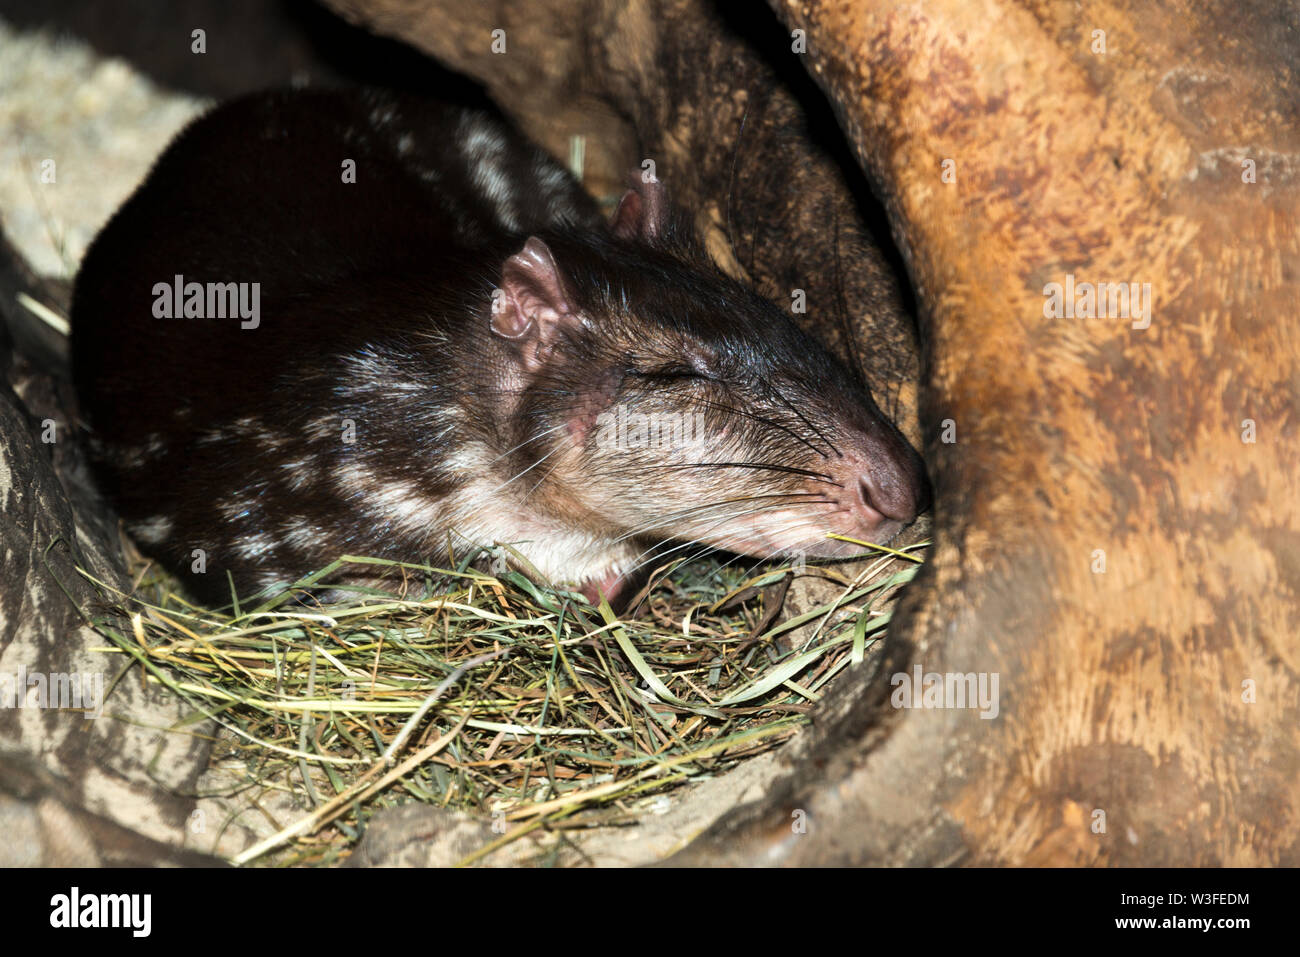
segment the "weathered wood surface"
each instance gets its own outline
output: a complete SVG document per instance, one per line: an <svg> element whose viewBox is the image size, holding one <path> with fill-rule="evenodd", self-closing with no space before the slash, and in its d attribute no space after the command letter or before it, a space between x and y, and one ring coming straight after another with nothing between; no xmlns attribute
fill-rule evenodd
<svg viewBox="0 0 1300 957"><path fill-rule="evenodd" d="M788 772L765 798L732 811L674 859L686 863L1300 863L1300 638L1300 445L1297 441L1300 115L1295 72L1300 21L1293 3L1095 3L1056 5L970 0L773 3L779 17L725 14L694 0L426 4L423 0L328 0L375 31L401 37L480 80L533 136L564 157L570 132L586 133L592 186L613 188L638 158L653 158L676 197L693 211L719 261L787 303L794 287L808 291L807 323L862 363L874 390L925 445L937 492L935 555L897 613L881 676L847 675L786 755ZM92 645L52 578L75 583L74 560L118 581L110 536L63 445L41 451L36 424L62 415L56 382L8 363L1 395L6 574L0 582L0 666L112 673ZM74 784L68 803L178 841L202 747L161 740L178 713L121 684L116 695L155 727L29 709L0 715L4 733ZM892 708L890 677L919 665L927 672L998 675L999 713ZM1130 320L1044 317L1044 286L1076 281L1151 283L1150 326L1136 330ZM882 196L920 306L923 379L916 421L916 347L899 292L871 235L873 216L862 168ZM825 91L851 150L826 140L808 75ZM13 789L7 814L36 815L46 788ZM90 823L84 858L41 850L47 860L93 860L98 824ZM789 31L805 30L807 53L791 53ZM56 536L80 550L35 553ZM506 30L507 53L492 53L492 29Z"/></svg>
<svg viewBox="0 0 1300 957"><path fill-rule="evenodd" d="M28 339L24 353L15 349L8 328L18 326L19 292L58 305L58 289L38 281L5 239L0 225L0 833L16 835L9 862L44 865L150 861L158 842L181 845L192 837L187 827L192 802L187 798L208 758L207 728L195 723L188 733L170 733L189 711L176 697L148 692L138 678L116 681L128 664L122 656L102 650L107 641L86 624L81 614L103 613L98 590L77 569L116 589L129 587L118 541L115 516L94 490L74 432L70 383L38 366L26 355L40 355L57 365L59 340ZM134 840L127 828L142 832Z"/></svg>
<svg viewBox="0 0 1300 957"><path fill-rule="evenodd" d="M1003 705L996 721L957 711L888 713L881 686L846 700L823 726L790 802L808 802L821 834L790 846L788 860L968 861L1010 863L1296 863L1300 858L1300 698L1297 600L1300 592L1296 318L1300 264L1295 11L1264 4L1087 4L1077 7L956 0L948 3L788 4L780 8L790 27L808 31L813 73L838 105L860 160L881 185L922 303L927 367L923 417L937 494L938 543L928 575L909 593L886 673L921 661L929 672L999 672ZM1044 318L1044 285L1075 279L1152 284L1150 328L1137 320ZM942 419L956 423L957 443L938 441ZM940 181L942 159L956 161L956 184ZM733 839L717 831L696 852Z"/></svg>
<svg viewBox="0 0 1300 957"><path fill-rule="evenodd" d="M845 681L792 754L793 771L767 799L731 813L676 859L684 862L1079 863L1300 863L1300 745L1300 506L1297 398L1298 211L1297 18L1294 5L1108 2L1062 5L986 0L774 3L788 29L806 31L806 65L832 102L857 159L880 189L919 300L925 363L921 423L936 488L937 549L899 612L881 677ZM612 155L640 146L707 226L722 260L751 241L726 241L738 191L758 226L753 261L733 260L776 290L827 281L847 288L861 343L889 342L889 323L864 292L880 275L839 246L842 268L828 269L845 188L811 177L800 153L801 127L773 125L747 145L738 120L784 97L768 70L730 42L706 6L686 2L493 4L490 10L403 0L331 0L332 5L377 30L402 37L476 77L553 151L585 113L602 115ZM927 672L999 675L1000 712L990 721L971 711L892 708L889 678L918 664ZM1152 284L1151 321L1044 317L1045 285L1075 281ZM491 53L490 30L505 29L510 53ZM779 210L780 226L764 237L764 210ZM791 829L792 811L806 814L807 832ZM833 332L833 311L817 316Z"/></svg>

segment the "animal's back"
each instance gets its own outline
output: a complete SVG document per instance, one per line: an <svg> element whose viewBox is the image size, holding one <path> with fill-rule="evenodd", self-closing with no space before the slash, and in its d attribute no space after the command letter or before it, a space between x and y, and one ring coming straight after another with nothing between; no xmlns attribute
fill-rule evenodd
<svg viewBox="0 0 1300 957"><path fill-rule="evenodd" d="M92 429L92 449L102 484L141 541L182 549L173 558L183 562L190 549L222 545L211 535L176 535L186 528L212 528L213 488L270 513L295 514L290 488L265 488L231 454L240 431L289 463L305 461L298 447L321 414L347 405L334 391L340 357L363 355L371 342L412 334L412 315L452 324L467 320L466 292L494 283L484 264L498 261L530 231L598 222L596 206L560 167L496 118L479 111L375 91L295 91L260 94L220 106L185 129L158 160L148 178L97 237L79 271L74 294L72 356L83 419ZM257 284L260 319L252 329L238 317L160 318L155 313L157 284L173 285ZM233 529L247 532L258 516L230 506L222 513ZM436 382L438 368L421 370Z"/></svg>
<svg viewBox="0 0 1300 957"><path fill-rule="evenodd" d="M159 320L152 314L154 284L182 275L187 283L259 282L262 309L273 319L280 304L312 294L324 295L365 275L418 272L433 281L455 276L475 260L475 249L509 245L510 237L558 225L596 222L595 206L553 162L490 115L435 102L368 90L263 93L220 106L184 130L158 161L142 188L122 207L88 251L75 287L73 360L79 382L109 381L117 403L148 393L204 394L211 401L229 386L231 366L251 371L260 357L277 361L314 330L270 322L252 339L230 321ZM109 410L87 408L97 427L114 428ZM344 176L347 161L355 163L355 177ZM154 370L157 375L142 381L139 369ZM127 273L115 268L124 261L133 265Z"/></svg>

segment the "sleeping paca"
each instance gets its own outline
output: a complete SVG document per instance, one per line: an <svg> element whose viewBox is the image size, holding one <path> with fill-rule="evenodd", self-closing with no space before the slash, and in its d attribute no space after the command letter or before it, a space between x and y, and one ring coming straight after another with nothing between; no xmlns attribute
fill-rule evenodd
<svg viewBox="0 0 1300 957"><path fill-rule="evenodd" d="M844 368L773 303L719 271L656 181L635 181L609 222L569 174L493 114L372 91L293 91L256 95L218 107L184 130L94 242L77 276L72 314L74 376L100 482L142 548L175 571L204 599L229 600L231 576L241 597L297 579L347 554L443 565L482 546L538 580L614 597L637 570L672 555L710 547L754 556L839 556L859 551L826 533L885 543L926 506L928 491L920 459ZM375 584L375 565L345 567L331 582Z"/></svg>

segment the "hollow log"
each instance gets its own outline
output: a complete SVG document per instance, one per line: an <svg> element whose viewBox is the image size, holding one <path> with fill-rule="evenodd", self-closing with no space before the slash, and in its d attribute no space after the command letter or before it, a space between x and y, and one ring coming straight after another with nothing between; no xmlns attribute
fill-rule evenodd
<svg viewBox="0 0 1300 957"><path fill-rule="evenodd" d="M1297 597L1300 593L1296 319L1298 287L1296 13L1267 5L1092 3L1077 7L960 1L779 4L789 28L806 31L811 72L837 105L858 158L881 187L919 299L926 352L922 420L936 493L937 550L905 600L879 680L859 695L841 695L826 712L786 792L724 820L683 857L812 862L1075 864L1295 864L1300 857ZM888 679L920 663L926 672L1000 675L1000 713L989 721L970 710L893 709ZM1050 284L1149 283L1153 299L1146 315L1093 317L1053 309ZM809 840L774 839L790 808L807 809Z"/></svg>
<svg viewBox="0 0 1300 957"><path fill-rule="evenodd" d="M1297 439L1297 173L1300 169L1296 8L1269 4L1098 2L1058 6L1002 0L777 2L792 48L831 102L856 159L881 195L918 302L923 358L920 425L936 490L936 550L895 617L883 670L838 686L792 754L792 772L762 801L734 810L674 859L682 863L1296 864L1300 859L1300 682L1300 467ZM748 144L734 130L771 75L743 70L707 3L500 3L488 12L399 0L333 0L331 5L377 30L402 37L478 79L541 140L565 133L554 104L609 115L615 152L635 141L658 155L723 252L745 248L725 233L734 192L717 157L736 156L745 203L784 211L780 239L754 240L753 275L779 282L824 275L830 220L805 175L783 192L764 179L802 169L771 130ZM898 707L914 670L998 681L997 709ZM881 339L879 309L853 309L859 349ZM516 54L494 58L487 36L504 28ZM869 288L862 255L840 273Z"/></svg>

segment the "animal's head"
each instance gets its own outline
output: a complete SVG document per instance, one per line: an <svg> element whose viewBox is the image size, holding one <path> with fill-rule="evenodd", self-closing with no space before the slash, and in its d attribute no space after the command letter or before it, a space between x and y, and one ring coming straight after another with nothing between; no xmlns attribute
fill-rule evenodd
<svg viewBox="0 0 1300 957"><path fill-rule="evenodd" d="M652 181L625 195L608 235L597 242L564 235L533 236L505 262L490 325L506 356L499 388L512 399L505 427L509 467L536 502L588 529L604 528L644 545L670 540L693 542L760 557L782 555L837 556L861 549L826 537L828 532L877 543L886 542L928 505L929 491L921 459L842 364L751 287L722 275Z"/></svg>

